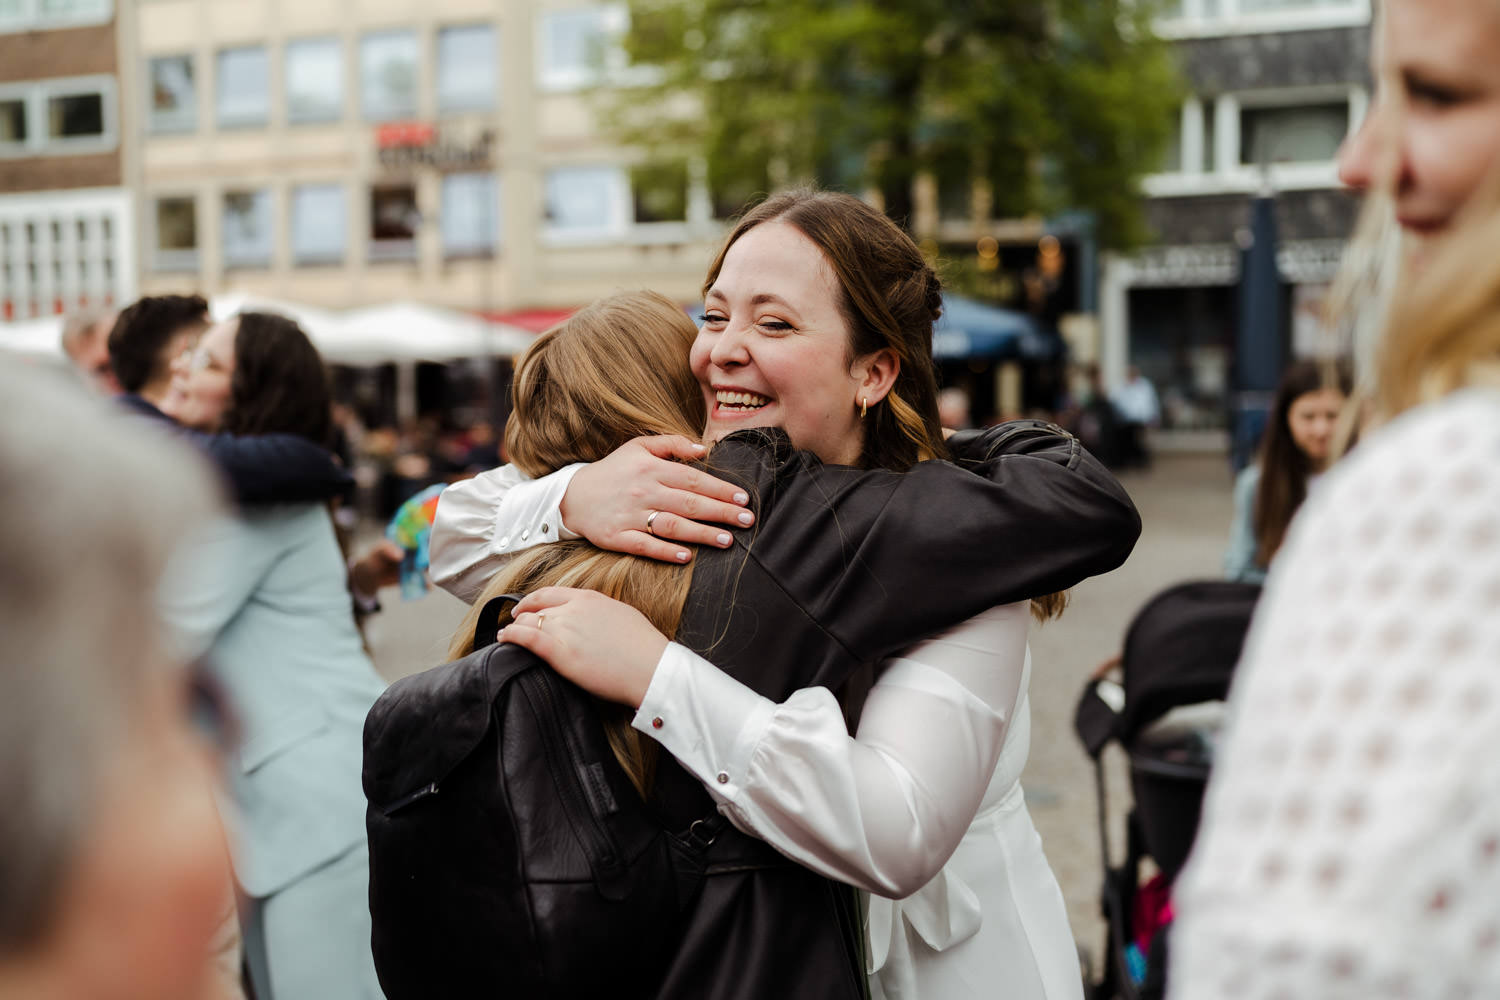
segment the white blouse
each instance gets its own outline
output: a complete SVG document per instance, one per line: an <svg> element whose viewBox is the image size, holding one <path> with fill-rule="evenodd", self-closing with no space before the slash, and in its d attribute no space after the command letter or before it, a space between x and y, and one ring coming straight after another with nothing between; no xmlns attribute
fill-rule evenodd
<svg viewBox="0 0 1500 1000"><path fill-rule="evenodd" d="M1327 475L1298 514L1270 574L1231 692L1230 713L1192 859L1179 880L1168 983L1172 997L1335 1000L1374 997L1500 997L1500 636L1500 391L1467 390L1409 412L1368 437Z"/></svg>
<svg viewBox="0 0 1500 1000"><path fill-rule="evenodd" d="M886 663L870 693L852 740L835 696L826 688L809 686L777 705L675 642L668 645L633 723L637 729L657 740L705 785L731 821L816 872L889 898L907 897L929 883L957 848L991 783L1027 665L1028 603L1020 602L990 610Z"/></svg>

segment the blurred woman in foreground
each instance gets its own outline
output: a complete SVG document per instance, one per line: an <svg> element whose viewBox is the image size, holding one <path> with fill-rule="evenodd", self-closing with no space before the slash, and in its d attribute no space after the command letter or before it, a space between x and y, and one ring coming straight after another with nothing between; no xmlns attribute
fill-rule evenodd
<svg viewBox="0 0 1500 1000"><path fill-rule="evenodd" d="M1332 469L1298 516L1268 578L1233 690L1231 722L1207 797L1198 843L1176 894L1178 919L1168 986L1176 998L1500 997L1500 771L1493 762L1500 733L1500 256L1500 0L1390 0L1380 6L1373 59L1381 93L1364 127L1347 142L1340 165L1346 183L1371 190L1365 211L1400 223L1404 250L1368 374L1370 423L1361 430L1359 449Z"/></svg>
<svg viewBox="0 0 1500 1000"><path fill-rule="evenodd" d="M214 808L210 759L189 725L185 671L169 657L155 610L156 588L173 543L209 509L210 483L187 449L126 423L76 389L52 383L45 373L17 365L0 375L0 531L0 792L6 805L0 823L0 996L9 1000L223 1000L214 964L214 936L232 903L224 837Z"/></svg>

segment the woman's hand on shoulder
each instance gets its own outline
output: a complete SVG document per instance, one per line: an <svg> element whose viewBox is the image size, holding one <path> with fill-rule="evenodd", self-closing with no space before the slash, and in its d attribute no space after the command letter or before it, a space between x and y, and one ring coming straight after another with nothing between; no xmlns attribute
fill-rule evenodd
<svg viewBox="0 0 1500 1000"><path fill-rule="evenodd" d="M498 640L523 646L549 663L557 672L598 697L635 708L642 702L668 641L636 608L593 591L549 586L527 596L513 608L513 622L498 633Z"/></svg>
<svg viewBox="0 0 1500 1000"><path fill-rule="evenodd" d="M754 522L744 490L683 463L704 457L704 446L681 436L638 437L574 475L559 508L565 526L601 548L681 564L691 559L691 550L681 543L726 548L733 542L728 530L716 526L745 527Z"/></svg>

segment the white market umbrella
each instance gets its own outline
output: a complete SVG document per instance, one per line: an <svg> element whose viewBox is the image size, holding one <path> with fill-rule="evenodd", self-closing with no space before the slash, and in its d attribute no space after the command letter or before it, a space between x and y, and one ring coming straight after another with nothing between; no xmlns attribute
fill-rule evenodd
<svg viewBox="0 0 1500 1000"><path fill-rule="evenodd" d="M412 361L441 361L471 357L512 357L524 350L535 338L534 334L520 327L490 322L465 312L408 301L351 310L338 317L339 330L326 349L319 345L329 359L349 363L374 363Z"/></svg>
<svg viewBox="0 0 1500 1000"><path fill-rule="evenodd" d="M215 321L221 321L243 312L264 312L278 314L294 320L323 353L325 341L332 341L338 334L339 315L335 311L282 300L251 295L239 292L232 292L212 297L210 304L210 314Z"/></svg>
<svg viewBox="0 0 1500 1000"><path fill-rule="evenodd" d="M24 355L37 355L59 358L63 357L61 342L63 320L62 316L47 316L11 323L0 323L0 349Z"/></svg>

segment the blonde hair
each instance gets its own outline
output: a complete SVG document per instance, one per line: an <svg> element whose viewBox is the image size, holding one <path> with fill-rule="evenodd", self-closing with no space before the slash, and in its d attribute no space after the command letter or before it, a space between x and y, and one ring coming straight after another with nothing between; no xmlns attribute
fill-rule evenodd
<svg viewBox="0 0 1500 1000"><path fill-rule="evenodd" d="M1351 332L1356 364L1355 394L1341 438L1348 440L1359 432L1355 419L1371 426L1469 385L1500 386L1500 267L1483 268L1500 242L1500 159L1491 164L1486 177L1457 214L1448 232L1436 239L1414 242L1402 236L1395 222L1394 194L1400 177L1399 127L1408 112L1401 83L1383 63L1379 68L1382 107L1366 126L1378 151L1373 182L1333 292L1333 319ZM1383 45L1383 22L1378 11L1374 45Z"/></svg>
<svg viewBox="0 0 1500 1000"><path fill-rule="evenodd" d="M587 307L537 338L517 363L513 387L513 413L505 432L510 461L533 478L573 463L597 461L641 434L678 434L696 438L705 422L703 394L684 361L698 332L682 309L661 295L644 291L614 294ZM513 559L491 580L455 634L448 654L455 659L471 653L478 619L485 604L496 596L554 586L592 589L638 608L659 631L671 637L677 630L691 581L692 568L599 549L581 540L538 547ZM656 745L631 728L627 709L600 701L606 735L618 761L642 797L649 791L655 767Z"/></svg>

